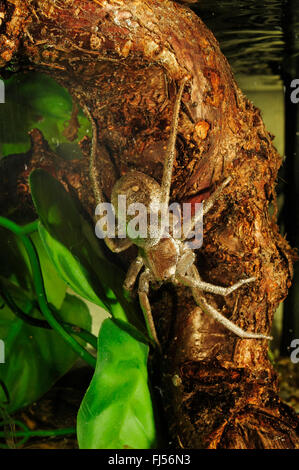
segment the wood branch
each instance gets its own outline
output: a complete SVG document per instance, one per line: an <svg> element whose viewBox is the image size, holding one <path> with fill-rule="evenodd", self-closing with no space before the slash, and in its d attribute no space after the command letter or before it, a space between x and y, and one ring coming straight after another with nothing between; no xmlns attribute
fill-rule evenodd
<svg viewBox="0 0 299 470"><path fill-rule="evenodd" d="M197 253L197 264L203 280L226 286L246 277L256 276L257 281L224 298L209 294L205 297L216 308L245 330L269 334L275 310L286 296L292 275L292 250L279 232L275 218L269 216L269 204L275 200L275 181L281 160L263 123L259 111L240 91L213 35L196 15L185 6L166 0L8 0L0 2L0 12L3 23L0 27L0 64L4 71L11 62L23 70L38 70L49 74L65 87L80 105L87 105L98 127L98 145L97 164L103 190L108 200L115 181L133 167L160 181L174 102L180 80L187 75L191 77L183 96L171 197L178 202L199 202L206 197L230 174L232 181L215 207L204 220L204 246ZM298 448L298 421L294 412L279 400L276 375L267 357L268 342L238 338L210 319L194 304L189 288L169 289L162 288L150 296L164 352L161 379L170 432L175 443L185 448ZM27 172L21 171L17 174L19 207L30 206L27 183L28 171L39 166L45 166L75 191L86 211L92 216L94 209L94 200L88 179L87 169L90 146L88 139L83 142L84 160L69 164L52 155L36 130L32 135L34 149L28 156Z"/></svg>

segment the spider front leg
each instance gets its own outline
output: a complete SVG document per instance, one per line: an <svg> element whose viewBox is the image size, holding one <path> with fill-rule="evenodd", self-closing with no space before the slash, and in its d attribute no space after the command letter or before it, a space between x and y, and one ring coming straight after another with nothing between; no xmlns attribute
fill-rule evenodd
<svg viewBox="0 0 299 470"><path fill-rule="evenodd" d="M197 224L198 220L202 220L200 219L207 214L213 206L221 194L224 188L230 183L231 179L231 177L227 177L223 182L205 202L204 200L203 207L203 212L199 211L193 216L192 217L187 232L183 234L183 236L182 241L183 241L189 238L192 231L193 231Z"/></svg>
<svg viewBox="0 0 299 470"><path fill-rule="evenodd" d="M270 340L274 338L266 335L244 331L244 330L236 325L224 316L213 307L207 303L206 299L203 296L199 287L199 285L206 284L201 281L197 268L194 265L189 268L188 273L193 282L188 285L191 287L193 296L196 302L202 310L224 326L231 331L241 338L256 339L266 339ZM231 287L235 287L238 283ZM248 280L243 280L248 282ZM252 282L252 278L248 278L251 279ZM240 285L237 286L240 287Z"/></svg>
<svg viewBox="0 0 299 470"><path fill-rule="evenodd" d="M162 180L161 185L161 202L163 206L162 211L165 216L166 211L167 213L169 203L170 195L171 182L172 178L173 167L175 156L175 147L177 135L179 118L179 114L182 96L186 82L191 78L187 76L182 80L175 102L172 120L171 127L171 133L169 138L166 152L166 156L164 164Z"/></svg>
<svg viewBox="0 0 299 470"><path fill-rule="evenodd" d="M159 341L157 335L152 314L150 303L148 298L149 290L149 283L152 278L149 269L145 269L145 270L141 275L139 281L139 285L138 290L140 305L142 309L146 323L148 331L150 335L151 339L153 339L161 351L161 346Z"/></svg>
<svg viewBox="0 0 299 470"><path fill-rule="evenodd" d="M92 127L92 137L90 157L89 166L89 176L95 200L97 206L106 202L102 189L99 183L100 178L99 177L96 164L96 159L98 144L98 131L96 123L88 107L85 103L82 103L82 107L84 112L86 116L90 119ZM132 243L129 239L113 238L104 237L104 240L106 245L112 252L117 253L124 251L130 247Z"/></svg>
<svg viewBox="0 0 299 470"><path fill-rule="evenodd" d="M205 202L204 200L203 215L205 216L213 206L216 201L219 197L223 190L231 181L231 177L227 177L223 182Z"/></svg>
<svg viewBox="0 0 299 470"><path fill-rule="evenodd" d="M189 268L194 264L196 257L194 251L188 248L186 249L183 244L182 246L184 247L180 251L180 257L177 264L176 270L176 274L175 276L178 281L179 277L180 276L184 276Z"/></svg>
<svg viewBox="0 0 299 470"><path fill-rule="evenodd" d="M144 264L143 260L141 256L138 256L131 264L129 268L123 285L124 289L130 292L134 286L135 283L138 275L142 268Z"/></svg>
<svg viewBox="0 0 299 470"><path fill-rule="evenodd" d="M106 245L111 251L115 253L119 253L128 249L132 244L129 239L114 239L106 237L105 236L104 241Z"/></svg>

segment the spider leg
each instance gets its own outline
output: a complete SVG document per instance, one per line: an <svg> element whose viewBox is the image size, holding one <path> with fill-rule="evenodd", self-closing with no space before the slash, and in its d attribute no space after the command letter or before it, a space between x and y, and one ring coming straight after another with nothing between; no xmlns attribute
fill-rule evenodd
<svg viewBox="0 0 299 470"><path fill-rule="evenodd" d="M231 177L227 177L223 182L214 192L207 200L206 203L204 200L203 211L203 215L205 216L213 206L216 201L219 197L225 187L230 183L231 179Z"/></svg>
<svg viewBox="0 0 299 470"><path fill-rule="evenodd" d="M92 128L92 140L90 157L89 164L89 176L92 188L96 202L96 205L106 202L101 188L99 184L99 177L96 164L96 159L98 143L98 131L96 123L87 105L83 102L82 107L85 114L91 122Z"/></svg>
<svg viewBox="0 0 299 470"><path fill-rule="evenodd" d="M189 238L191 232L193 231L197 224L198 220L201 220L202 217L206 215L213 206L216 201L219 197L224 188L228 185L231 180L231 177L227 177L223 182L205 202L204 200L203 207L203 211L199 210L191 219L190 225L188 228L188 232L184 234L183 238L182 239L183 241Z"/></svg>
<svg viewBox="0 0 299 470"><path fill-rule="evenodd" d="M125 290L130 291L131 291L136 281L138 275L144 264L143 260L141 256L138 256L131 264L128 270L123 286Z"/></svg>
<svg viewBox="0 0 299 470"><path fill-rule="evenodd" d="M241 280L229 287L216 286L216 285L198 280L190 276L186 276L179 273L176 278L184 285L188 286L192 288L197 288L203 291L224 296L227 296L240 287L245 284L255 281L257 278L253 277Z"/></svg>
<svg viewBox="0 0 299 470"><path fill-rule="evenodd" d="M196 302L203 311L204 312L209 315L228 329L234 333L238 336L242 338L255 339L266 339L270 340L274 338L261 334L250 332L246 332L224 316L213 307L206 301L198 287L191 287L193 296ZM197 269L194 264L188 271L189 275L195 279L200 281L200 277Z"/></svg>
<svg viewBox="0 0 299 470"><path fill-rule="evenodd" d="M106 237L105 237L104 241L106 245L111 251L115 253L119 253L126 250L131 246L132 246L132 242L128 239L120 239L116 238L114 239Z"/></svg>
<svg viewBox="0 0 299 470"><path fill-rule="evenodd" d="M163 214L167 211L169 203L171 182L172 176L173 166L175 155L175 146L177 134L180 108L183 91L186 83L191 77L187 76L182 80L175 102L172 120L171 127L171 132L168 143L166 152L166 156L164 164L162 181L161 186L161 202L163 205Z"/></svg>
<svg viewBox="0 0 299 470"><path fill-rule="evenodd" d="M96 203L98 205L106 202L104 195L101 188L99 184L100 179L98 173L96 163L96 158L98 143L98 131L96 123L89 109L85 103L83 103L82 106L84 112L91 122L92 128L92 142L89 165L89 176L92 188ZM113 252L118 253L124 251L129 248L133 243L128 239L111 238L105 237L104 241L107 247Z"/></svg>
<svg viewBox="0 0 299 470"><path fill-rule="evenodd" d="M153 319L152 314L150 303L148 298L149 290L149 282L151 278L150 270L146 269L141 275L139 281L138 291L140 304L143 312L147 327L150 336L161 350L161 346L159 341L157 335Z"/></svg>
<svg viewBox="0 0 299 470"><path fill-rule="evenodd" d="M179 276L184 276L188 269L194 264L195 260L195 254L192 250L188 249L187 251L183 252L177 264L176 273L176 278L179 279Z"/></svg>

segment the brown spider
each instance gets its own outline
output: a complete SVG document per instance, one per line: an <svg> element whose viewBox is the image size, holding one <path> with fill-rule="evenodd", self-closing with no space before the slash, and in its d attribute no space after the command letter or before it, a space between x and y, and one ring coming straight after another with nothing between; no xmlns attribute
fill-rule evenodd
<svg viewBox="0 0 299 470"><path fill-rule="evenodd" d="M191 219L190 230L179 239L169 235L165 238L162 225L161 230L157 231L154 237L137 238L130 236L127 231L125 239L105 237L105 242L111 251L118 253L128 248L133 244L138 245L138 255L129 268L124 284L124 288L130 291L133 287L139 274L138 295L150 336L159 345L148 296L150 283L156 283L171 282L176 285L190 286L195 301L204 312L212 317L241 338L266 339L272 339L271 337L261 334L245 331L226 318L205 300L203 292L209 292L219 295L226 296L245 284L255 281L255 277L243 279L229 287L216 286L202 281L195 265L195 253L186 242L197 221L196 215ZM170 196L170 191L180 107L183 91L188 77L181 82L175 102L170 135L166 155L161 186L151 177L139 171L132 170L120 178L115 184L112 191L111 202L115 209L116 217L118 217L118 195L125 195L128 203L141 203L146 205L148 213L158 204L160 208L160 220L168 207ZM90 176L97 205L105 201L99 182L95 162L97 143L97 127L87 106L83 106L85 112L92 122L93 130L92 146L90 161ZM229 176L220 186L203 204L203 216L209 211L225 186L232 180Z"/></svg>

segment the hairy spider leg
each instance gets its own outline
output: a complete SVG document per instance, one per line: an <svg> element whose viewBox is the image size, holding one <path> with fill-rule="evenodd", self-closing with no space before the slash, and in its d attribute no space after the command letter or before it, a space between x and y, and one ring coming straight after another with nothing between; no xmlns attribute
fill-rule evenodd
<svg viewBox="0 0 299 470"><path fill-rule="evenodd" d="M144 264L143 260L141 256L137 256L131 263L129 268L123 285L124 289L130 292L134 286L138 275L144 265Z"/></svg>
<svg viewBox="0 0 299 470"><path fill-rule="evenodd" d="M140 276L139 281L138 292L140 304L143 312L149 334L151 338L156 344L161 351L161 346L159 341L153 319L152 312L150 304L148 297L149 291L149 283L152 278L150 271L147 267Z"/></svg>
<svg viewBox="0 0 299 470"><path fill-rule="evenodd" d="M179 282L186 286L193 288L197 288L205 292L212 293L217 295L226 296L230 294L243 285L252 282L257 278L253 277L241 280L229 287L216 286L210 283L204 282L199 280L192 278L194 277L177 274L177 278Z"/></svg>
<svg viewBox="0 0 299 470"><path fill-rule="evenodd" d="M245 339L265 339L269 340L274 339L270 336L245 331L239 327L229 320L208 303L202 294L202 290L200 286L202 286L202 282L196 266L192 265L188 271L189 276L195 281L189 284L191 288L193 296L196 302L203 311L203 312L207 314L213 318L238 336ZM231 287L240 286L240 282ZM252 282L252 278L248 278L251 279ZM219 295L223 295L222 293Z"/></svg>
<svg viewBox="0 0 299 470"><path fill-rule="evenodd" d="M210 210L219 197L225 187L230 183L231 179L231 177L227 177L222 183L207 200L203 202L203 214L199 211L193 216L192 216L191 220L190 225L186 234L185 233L182 239L183 241L189 238L190 234L194 229L195 228L198 221L201 217L206 215Z"/></svg>
<svg viewBox="0 0 299 470"><path fill-rule="evenodd" d="M98 131L96 123L87 105L84 103L82 106L84 112L91 122L92 128L92 137L90 157L89 164L89 176L91 183L95 199L97 204L106 202L101 188L99 184L99 177L96 164L96 159L98 143Z"/></svg>
<svg viewBox="0 0 299 470"><path fill-rule="evenodd" d="M164 163L162 180L161 187L161 194L162 214L165 215L168 209L173 168L174 161L175 155L175 147L177 135L180 109L182 96L183 92L186 82L190 79L189 76L185 76L180 85L178 93L176 97L172 119L171 127L171 131L167 146L165 162Z"/></svg>
<svg viewBox="0 0 299 470"><path fill-rule="evenodd" d="M87 105L83 102L82 107L84 112L91 122L92 128L92 142L90 155L89 168L89 175L93 192L95 197L96 205L106 202L101 188L99 184L100 179L98 173L96 163L96 159L98 144L98 131L96 123ZM106 245L112 252L117 253L127 250L133 243L127 238L111 238L105 237L104 241Z"/></svg>
<svg viewBox="0 0 299 470"><path fill-rule="evenodd" d="M194 263L196 259L196 256L193 250L192 250L182 243L181 244L180 255L181 255L179 260L177 264L175 277L177 278L179 274L180 275L185 275L187 271Z"/></svg>

